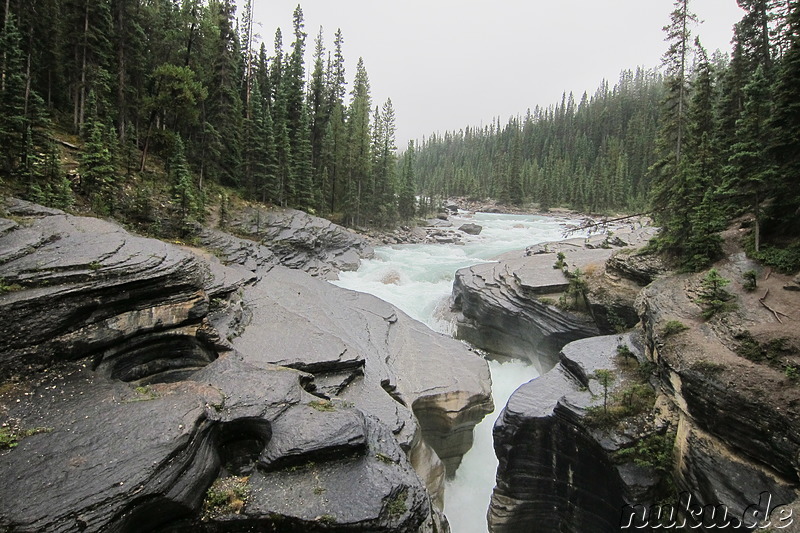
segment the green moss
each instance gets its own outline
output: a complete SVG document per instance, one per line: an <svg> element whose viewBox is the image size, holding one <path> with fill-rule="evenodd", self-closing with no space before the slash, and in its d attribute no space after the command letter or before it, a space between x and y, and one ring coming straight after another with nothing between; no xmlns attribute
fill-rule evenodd
<svg viewBox="0 0 800 533"><path fill-rule="evenodd" d="M42 433L48 433L54 430L51 428L40 427L28 429L24 429L13 427L2 427L0 430L0 449L10 449L16 447L23 438Z"/></svg>
<svg viewBox="0 0 800 533"><path fill-rule="evenodd" d="M7 283L4 278L0 278L0 295L10 292L14 292L24 289L21 285L14 283Z"/></svg>
<svg viewBox="0 0 800 533"><path fill-rule="evenodd" d="M375 454L376 459L380 460L382 462L389 464L395 464L396 462L393 458L386 454L381 452L379 452Z"/></svg>
<svg viewBox="0 0 800 533"><path fill-rule="evenodd" d="M388 514L392 517L397 517L403 515L408 509L406 501L408 494L408 488L404 488L389 500L387 507Z"/></svg>
<svg viewBox="0 0 800 533"><path fill-rule="evenodd" d="M250 477L242 477L232 476L224 478L217 479L207 491L203 504L203 512L202 519L206 520L232 514L239 514L244 508L247 502L249 495L248 482Z"/></svg>
<svg viewBox="0 0 800 533"><path fill-rule="evenodd" d="M331 525L336 524L336 516L334 515L329 514L326 514L316 517L316 521L322 524L327 525Z"/></svg>
<svg viewBox="0 0 800 533"><path fill-rule="evenodd" d="M309 401L308 405L313 408L319 411L326 412L336 411L336 408L331 401L327 400L314 400L310 402Z"/></svg>

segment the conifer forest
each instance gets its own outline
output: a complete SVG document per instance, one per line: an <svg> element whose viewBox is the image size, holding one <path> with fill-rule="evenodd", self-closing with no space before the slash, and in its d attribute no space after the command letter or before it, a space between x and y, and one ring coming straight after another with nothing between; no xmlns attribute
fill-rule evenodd
<svg viewBox="0 0 800 533"><path fill-rule="evenodd" d="M690 270L706 267L721 253L719 233L736 217L751 217L753 254L800 253L792 238L800 232L800 2L793 0L737 0L745 15L732 30L732 54L710 53L692 31L696 20L690 0L677 0L665 28L665 52L662 65L625 70L616 82L601 81L594 94L565 94L558 104L534 107L504 121L429 136L397 152L393 101L372 102L367 66L360 60L354 73L346 73L342 33L308 35L300 5L293 14L293 28L277 31L270 46L254 36L253 0L236 3L232 0L4 0L0 43L0 179L4 188L33 201L63 208L82 202L98 214L148 221L158 191L165 188L178 223L202 219L209 205L224 205L230 194L266 204L298 208L352 227L388 227L434 210L447 197L494 198L506 204L572 208L588 213L650 212L663 230L651 246ZM60 154L66 149L76 151L77 168L65 168Z"/></svg>

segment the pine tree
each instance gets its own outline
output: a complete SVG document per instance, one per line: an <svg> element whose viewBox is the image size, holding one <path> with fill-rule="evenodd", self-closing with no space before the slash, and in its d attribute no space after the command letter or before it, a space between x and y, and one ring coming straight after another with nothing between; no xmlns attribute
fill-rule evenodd
<svg viewBox="0 0 800 533"><path fill-rule="evenodd" d="M414 184L415 150L413 141L409 141L408 147L405 153L403 163L403 168L401 178L401 184L398 201L398 209L399 215L402 220L410 220L415 216L416 208L416 202Z"/></svg>
<svg viewBox="0 0 800 533"><path fill-rule="evenodd" d="M93 209L98 212L106 214L113 214L116 206L116 194L117 176L114 164L114 155L107 143L107 128L96 115L93 109L86 124L86 139L80 161L81 189L92 198ZM89 109L94 107L94 93L89 94Z"/></svg>
<svg viewBox="0 0 800 533"><path fill-rule="evenodd" d="M800 234L800 191L797 186L797 176L800 176L800 4L794 2L786 19L786 37L788 48L780 63L774 93L774 104L769 126L773 136L769 151L776 164L775 190L773 204L770 208L770 215L778 224L782 224L791 233Z"/></svg>
<svg viewBox="0 0 800 533"><path fill-rule="evenodd" d="M652 204L656 220L662 227L656 243L661 251L674 257L682 255L682 245L690 229L690 221L682 199L687 189L687 170L683 162L688 119L689 99L688 75L691 46L689 25L697 21L696 16L689 11L689 0L676 0L670 24L664 28L669 46L664 58L666 94L663 105L663 117L657 145L660 158L652 168L654 179Z"/></svg>
<svg viewBox="0 0 800 533"><path fill-rule="evenodd" d="M760 227L762 219L762 205L767 198L774 179L774 165L768 149L772 136L768 123L771 111L770 106L771 97L769 84L765 76L763 67L759 66L744 91L745 100L743 114L736 124L736 142L732 148L732 153L726 170L726 176L723 190L726 195L732 198L735 205L743 198L749 205L748 212L754 216L754 226L753 231L755 252L760 250Z"/></svg>
<svg viewBox="0 0 800 533"><path fill-rule="evenodd" d="M172 196L176 209L175 211L178 225L182 234L186 231L188 225L193 218L199 214L200 210L200 204L195 193L190 170L185 155L185 151L184 144L180 136L176 136L173 152L170 158L170 170L172 186Z"/></svg>
<svg viewBox="0 0 800 533"><path fill-rule="evenodd" d="M370 120L371 102L369 93L370 89L368 77L362 57L357 64L357 68L348 115L348 142L347 181L345 191L345 207L347 220L358 226L363 223L363 214L362 207L369 206L369 199L374 192L370 189L371 163L370 146L371 142Z"/></svg>
<svg viewBox="0 0 800 533"><path fill-rule="evenodd" d="M11 174L22 162L26 154L25 145L25 136L29 125L25 111L25 91L26 83L23 65L23 56L20 44L20 35L13 15L9 15L0 34L0 47L3 51L1 70L2 76L2 85L0 85L0 152L2 152L2 168L5 174Z"/></svg>

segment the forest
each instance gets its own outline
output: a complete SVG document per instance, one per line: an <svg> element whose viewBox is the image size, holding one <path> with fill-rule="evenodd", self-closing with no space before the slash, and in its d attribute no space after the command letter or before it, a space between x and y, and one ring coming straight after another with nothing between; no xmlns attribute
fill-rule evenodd
<svg viewBox="0 0 800 533"><path fill-rule="evenodd" d="M564 206L591 213L650 212L663 230L651 246L689 271L703 268L722 255L720 233L734 220L743 217L752 228L751 253L785 270L800 269L800 248L793 239L800 234L800 4L794 0L737 0L745 15L733 28L732 54L710 56L693 32L699 22L692 12L689 0L677 0L665 29L666 49L660 69L624 71L613 89L604 81L592 97L584 93L577 105L571 93L558 104L500 123L436 135L423 141L414 155L418 192L431 199L452 196L493 197L512 204L538 203L540 208Z"/></svg>
<svg viewBox="0 0 800 533"><path fill-rule="evenodd" d="M397 155L393 102L372 103L367 67L360 60L348 89L341 31L335 32L332 49L326 48L323 28L309 44L300 5L295 11L290 35L277 30L270 48L254 34L253 0L240 1L241 14L233 0L5 0L0 38L0 180L8 191L57 208L82 203L98 214L143 221L154 234L180 231L193 221L202 221L212 203L224 212L231 195L266 204L298 208L352 227L389 227L433 208L449 196L493 198L507 204L573 208L589 213L649 212L663 229L652 246L688 270L704 268L721 254L720 232L739 217L752 228L751 252L778 263L800 264L800 248L789 236L800 234L800 188L796 187L800 150L800 2L793 0L737 0L745 15L733 28L732 53L709 55L693 32L698 22L688 0L677 0L665 28L666 51L660 68L625 70L613 87L605 80L593 95L565 93L560 103L482 127L431 135ZM162 194L168 198L170 222L153 213ZM307 46L313 46L311 65L305 64Z"/></svg>
<svg viewBox="0 0 800 533"><path fill-rule="evenodd" d="M287 49L280 28L276 31L272 55L254 36L253 0L246 0L238 17L234 0L6 0L2 23L0 70L2 82L0 89L0 175L27 198L61 208L73 204L76 194L86 197L98 214L148 217L157 184L166 180L179 223L201 218L207 201L220 201L215 188L221 188L224 204L229 189L249 200L307 210L350 225L386 225L396 221L399 205L413 205L413 198L404 200L396 182L395 117L391 99L373 108L368 73L360 60L348 95L343 50L344 36L337 30L332 51L326 50L322 27L313 43L313 64L307 70L304 58L308 40L300 5L295 11ZM59 143L72 135L81 149L78 169L62 169ZM138 191L134 197L119 193L126 185Z"/></svg>

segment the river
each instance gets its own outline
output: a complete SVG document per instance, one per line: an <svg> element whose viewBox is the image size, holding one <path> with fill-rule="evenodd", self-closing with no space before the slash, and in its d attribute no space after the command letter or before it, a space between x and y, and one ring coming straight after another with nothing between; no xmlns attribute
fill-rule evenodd
<svg viewBox="0 0 800 533"><path fill-rule="evenodd" d="M471 221L484 227L478 236L465 235L464 244L421 244L376 248L374 259L363 261L358 271L340 273L340 280L333 282L338 286L372 294L389 302L436 331L452 335L453 325L447 312L447 305L456 269L488 261L502 253L522 249L533 244L561 239L565 224L577 222L561 218L526 215L476 213L451 217L454 228ZM453 533L487 533L486 514L494 485L497 462L493 449L492 428L497 417L515 389L538 375L534 367L519 361L503 362L489 361L495 410L476 426L473 447L465 456L454 478L447 482L445 490L445 511Z"/></svg>

